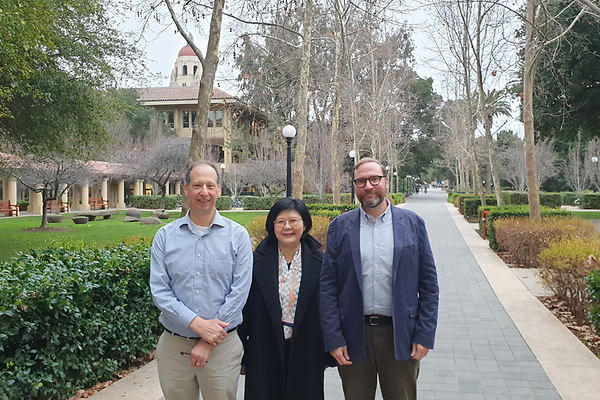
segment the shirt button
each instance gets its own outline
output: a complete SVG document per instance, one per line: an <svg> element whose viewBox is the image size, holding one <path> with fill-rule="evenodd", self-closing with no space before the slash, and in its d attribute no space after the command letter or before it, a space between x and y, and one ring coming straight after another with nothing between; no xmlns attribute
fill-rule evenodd
<svg viewBox="0 0 600 400"><path fill-rule="evenodd" d="M201 257L201 255L199 254L196 256Z"/></svg>
<svg viewBox="0 0 600 400"><path fill-rule="evenodd" d="M197 275L200 275L199 271L198 273L197 271Z"/></svg>
<svg viewBox="0 0 600 400"><path fill-rule="evenodd" d="M199 293L199 291L196 291L196 293Z"/></svg>
<svg viewBox="0 0 600 400"><path fill-rule="evenodd" d="M198 309L196 309L196 312L198 312Z"/></svg>

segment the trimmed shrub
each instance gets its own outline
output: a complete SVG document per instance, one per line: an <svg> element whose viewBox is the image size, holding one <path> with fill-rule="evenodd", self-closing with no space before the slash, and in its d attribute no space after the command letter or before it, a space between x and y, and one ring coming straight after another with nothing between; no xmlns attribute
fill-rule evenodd
<svg viewBox="0 0 600 400"><path fill-rule="evenodd" d="M494 224L496 220L503 218L518 217L529 217L529 205L520 205L518 206L498 206L494 207L490 206L483 207L479 207L478 212L479 218L481 215L481 211L486 210L490 211L487 221L488 230L487 231L487 238L489 241L489 245L494 251L498 251L499 249L495 236L495 228ZM542 207L541 210L542 217L561 216L568 216L572 214L569 211L565 210ZM482 228L480 219L480 232Z"/></svg>
<svg viewBox="0 0 600 400"><path fill-rule="evenodd" d="M340 195L340 199L341 203L351 203L351 193L341 193ZM333 194L325 194L323 197L323 201L324 203L333 204Z"/></svg>
<svg viewBox="0 0 600 400"><path fill-rule="evenodd" d="M149 353L155 348L159 332L158 311L152 301L149 287L150 239L130 240L128 244L118 244L108 248L101 248L81 242L58 242L45 249L33 250L26 254L21 253L7 262L0 263L0 387L0 399L61 399L69 397L79 388L90 386L99 381L111 378L114 372L140 355Z"/></svg>
<svg viewBox="0 0 600 400"><path fill-rule="evenodd" d="M282 196L269 197L251 196L238 196L239 199L242 200L244 210L270 210L273 204L284 197Z"/></svg>
<svg viewBox="0 0 600 400"><path fill-rule="evenodd" d="M540 205L543 206L553 208L558 208L562 206L562 197L560 193L540 193L539 198L540 196Z"/></svg>
<svg viewBox="0 0 600 400"><path fill-rule="evenodd" d="M560 192L561 196L562 202L563 205L576 206L579 202L579 197L578 193L572 192Z"/></svg>
<svg viewBox="0 0 600 400"><path fill-rule="evenodd" d="M216 205L217 210L230 210L231 208L231 196L227 195L228 196L221 196L217 198Z"/></svg>
<svg viewBox="0 0 600 400"><path fill-rule="evenodd" d="M310 233L314 238L322 244L321 250L325 250L327 239L327 234L329 225L332 219L326 216L320 215L314 215L311 211L312 227ZM253 248L254 250L267 235L265 227L267 217L265 214L254 218L248 223L246 227L249 233Z"/></svg>
<svg viewBox="0 0 600 400"><path fill-rule="evenodd" d="M591 301L591 305L588 316L589 320L596 329L596 332L600 332L600 271L590 271L588 278L588 289L590 296Z"/></svg>
<svg viewBox="0 0 600 400"><path fill-rule="evenodd" d="M16 202L19 208L19 211L27 211L27 207L29 206L29 201L27 200L20 200Z"/></svg>
<svg viewBox="0 0 600 400"><path fill-rule="evenodd" d="M539 271L542 282L553 291L559 300L564 301L567 308L580 323L586 321L591 300L587 288L587 278L592 270L598 270L600 266L597 260L600 256L600 244L598 239L592 240L573 237L569 237L553 243L539 254L540 267Z"/></svg>
<svg viewBox="0 0 600 400"><path fill-rule="evenodd" d="M481 200L479 196L474 196L470 197L463 197L463 214L466 220L472 220L476 222L480 216L480 212L478 213L478 209L481 205ZM487 206L496 206L496 195L486 195L485 197Z"/></svg>
<svg viewBox="0 0 600 400"><path fill-rule="evenodd" d="M504 205L528 205L528 196L527 192L509 191L503 191L502 196Z"/></svg>
<svg viewBox="0 0 600 400"><path fill-rule="evenodd" d="M494 222L495 237L499 250L508 252L514 257L514 261L521 267L525 268L538 267L538 256L542 250L548 248L553 241L568 237L587 238L591 240L597 237L594 226L591 222L580 218L570 217L550 217L539 220L532 220L527 217L512 217L504 219L499 219Z"/></svg>
<svg viewBox="0 0 600 400"><path fill-rule="evenodd" d="M404 195L403 193L391 193L390 195L394 201L393 203L394 205L401 204L405 202Z"/></svg>
<svg viewBox="0 0 600 400"><path fill-rule="evenodd" d="M582 193L580 196L580 205L579 203L580 208L585 209L600 209L600 194L596 193Z"/></svg>
<svg viewBox="0 0 600 400"><path fill-rule="evenodd" d="M161 209L160 204L161 196L152 195L152 196L139 195L135 195L127 198L125 202L135 208L142 209ZM178 200L182 200L184 198L180 195L165 195L165 209L170 210L176 209Z"/></svg>

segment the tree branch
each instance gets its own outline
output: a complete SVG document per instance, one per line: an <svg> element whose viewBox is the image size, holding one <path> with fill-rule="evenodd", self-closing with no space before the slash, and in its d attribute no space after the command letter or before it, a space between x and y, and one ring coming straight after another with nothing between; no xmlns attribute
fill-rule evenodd
<svg viewBox="0 0 600 400"><path fill-rule="evenodd" d="M204 70L206 68L205 63L205 59L201 51L195 44L190 36L186 34L186 33L179 21L175 13L169 0L164 0L164 1L177 28L186 41L188 45L192 48L194 52L199 59Z"/></svg>

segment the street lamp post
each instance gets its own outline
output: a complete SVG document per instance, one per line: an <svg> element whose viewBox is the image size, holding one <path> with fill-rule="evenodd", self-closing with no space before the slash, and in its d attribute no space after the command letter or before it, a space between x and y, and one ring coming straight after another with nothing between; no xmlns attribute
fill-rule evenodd
<svg viewBox="0 0 600 400"><path fill-rule="evenodd" d="M354 202L354 189L353 174L355 162L355 152L356 151L352 150L349 152L349 156L352 160L351 177L351 202L349 203L353 204Z"/></svg>
<svg viewBox="0 0 600 400"><path fill-rule="evenodd" d="M397 171L395 171L393 172L394 178L394 193L397 193Z"/></svg>
<svg viewBox="0 0 600 400"><path fill-rule="evenodd" d="M222 174L221 176L221 180L223 183L223 187L225 186L224 183L224 173L226 166L225 164L221 164L220 166Z"/></svg>
<svg viewBox="0 0 600 400"><path fill-rule="evenodd" d="M599 159L597 158L599 157L594 156L591 159L591 160L594 164L594 181L597 188L598 184L596 168Z"/></svg>
<svg viewBox="0 0 600 400"><path fill-rule="evenodd" d="M294 137L296 133L295 127L291 125L286 125L283 129L283 134L287 142L287 184L286 193L287 197L292 197L292 193L291 164L291 142Z"/></svg>

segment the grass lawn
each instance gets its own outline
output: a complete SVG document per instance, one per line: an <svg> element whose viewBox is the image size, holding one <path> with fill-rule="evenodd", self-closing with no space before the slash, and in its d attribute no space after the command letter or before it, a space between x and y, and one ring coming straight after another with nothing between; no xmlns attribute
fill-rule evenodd
<svg viewBox="0 0 600 400"><path fill-rule="evenodd" d="M44 247L49 243L58 238L70 238L87 242L94 242L98 244L110 244L131 236L138 236L152 237L162 225L141 225L135 222L127 223L122 222L125 216L125 211L121 211L118 216L113 216L108 220L98 219L85 225L76 225L69 219L73 214L61 214L65 216L61 224L48 224L49 227L69 228L64 231L51 231L45 232L27 231L23 229L39 227L41 220L40 216L9 218L0 219L0 261L4 261L21 251L26 251L31 248L37 248ZM246 226L251 219L258 215L266 214L266 212L259 212L247 211L245 212L222 212L222 215ZM181 213L171 213L171 218L164 223L173 221L179 217ZM152 216L152 211L143 211L142 217Z"/></svg>
<svg viewBox="0 0 600 400"><path fill-rule="evenodd" d="M572 215L575 216L580 217L584 219L600 219L600 211L571 211Z"/></svg>

